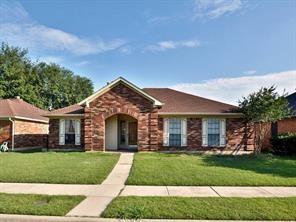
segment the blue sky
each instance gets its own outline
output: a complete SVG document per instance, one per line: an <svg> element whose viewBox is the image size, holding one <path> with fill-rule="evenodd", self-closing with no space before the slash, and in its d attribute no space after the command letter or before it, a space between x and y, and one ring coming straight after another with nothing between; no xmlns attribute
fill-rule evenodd
<svg viewBox="0 0 296 222"><path fill-rule="evenodd" d="M281 92L285 89L291 94L296 89L296 0L284 0L280 1L272 0L253 1L233 0L177 0L117 1L113 0L97 1L90 0L78 1L45 0L41 1L8 1L0 0L0 40L29 49L31 56L36 59L60 64L72 70L76 73L92 79L96 89L117 77L122 76L142 87L169 87L195 94L235 104L239 98L260 87L276 84Z"/></svg>

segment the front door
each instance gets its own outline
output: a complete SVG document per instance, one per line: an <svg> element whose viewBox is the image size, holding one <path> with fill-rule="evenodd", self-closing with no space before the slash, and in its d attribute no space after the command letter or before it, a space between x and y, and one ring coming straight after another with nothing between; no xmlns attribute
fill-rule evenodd
<svg viewBox="0 0 296 222"><path fill-rule="evenodd" d="M137 145L137 122L129 122L128 125L128 145L131 146Z"/></svg>

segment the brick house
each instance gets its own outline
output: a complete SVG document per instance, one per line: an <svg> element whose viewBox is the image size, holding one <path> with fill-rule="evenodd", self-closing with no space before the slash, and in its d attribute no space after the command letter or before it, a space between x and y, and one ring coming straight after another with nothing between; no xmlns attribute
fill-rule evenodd
<svg viewBox="0 0 296 222"><path fill-rule="evenodd" d="M47 112L32 105L28 103L18 97L14 99L0 99L0 144L7 141L10 148L25 148L46 147L47 145L48 126L49 118L42 116Z"/></svg>
<svg viewBox="0 0 296 222"><path fill-rule="evenodd" d="M270 136L275 136L280 134L291 133L296 133L296 92L294 92L286 97L286 98L288 101L289 105L292 110L293 114L291 118L287 118L280 120L275 123L271 125L271 131Z"/></svg>
<svg viewBox="0 0 296 222"><path fill-rule="evenodd" d="M49 149L60 149L77 148L89 151L94 150L98 151L128 149L135 149L139 151L174 150L204 150L253 151L254 135L251 125L245 122L240 113L236 112L237 107L227 104L192 95L166 88L151 88L141 89L125 79L120 77L107 85L84 100L77 104L49 112L45 115L50 118L49 125Z"/></svg>

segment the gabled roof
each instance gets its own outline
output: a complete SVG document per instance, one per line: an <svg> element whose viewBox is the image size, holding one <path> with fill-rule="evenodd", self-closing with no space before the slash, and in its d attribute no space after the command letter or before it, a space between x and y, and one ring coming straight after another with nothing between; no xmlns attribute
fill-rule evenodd
<svg viewBox="0 0 296 222"><path fill-rule="evenodd" d="M237 112L238 107L228 104L216 101L193 95L167 88L147 88L141 89L124 79L125 78L120 77L114 81L104 87L89 97L77 104L49 112L45 116L51 117L58 116L83 116L84 112L84 106L88 104L96 98L109 90L113 87L120 83L122 83L136 91L142 95L146 98L154 102L154 105L159 106L158 114L169 115L236 115L243 115Z"/></svg>
<svg viewBox="0 0 296 222"><path fill-rule="evenodd" d="M230 114L238 114L237 111L238 107L228 104L212 100L182 92L167 88L144 88L143 91L144 91L164 103L164 104L159 110L159 114L198 114L202 115L207 114L217 115L221 114L225 115Z"/></svg>
<svg viewBox="0 0 296 222"><path fill-rule="evenodd" d="M84 107L81 106L77 104L75 104L66 107L51 111L46 113L44 116L52 117L57 116L83 116L84 114Z"/></svg>
<svg viewBox="0 0 296 222"><path fill-rule="evenodd" d="M291 94L286 97L289 103L289 105L291 108L295 116L296 116L296 92L295 92Z"/></svg>
<svg viewBox="0 0 296 222"><path fill-rule="evenodd" d="M0 118L13 118L27 120L39 122L48 122L48 118L47 118L43 116L46 112L45 110L40 109L33 105L28 103L23 100L18 98L13 98L15 99L1 99L0 102Z"/></svg>
<svg viewBox="0 0 296 222"><path fill-rule="evenodd" d="M109 90L115 86L121 83L125 85L133 90L137 92L149 100L153 102L155 106L162 106L163 104L159 100L148 94L144 91L138 87L122 77L120 77L115 80L111 82L96 92L92 95L88 97L79 103L78 104L78 105L82 105L86 104L86 105L95 99Z"/></svg>

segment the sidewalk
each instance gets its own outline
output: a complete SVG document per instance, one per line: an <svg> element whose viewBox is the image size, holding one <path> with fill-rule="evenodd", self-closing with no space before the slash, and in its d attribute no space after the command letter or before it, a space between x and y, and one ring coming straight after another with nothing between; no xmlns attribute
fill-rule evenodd
<svg viewBox="0 0 296 222"><path fill-rule="evenodd" d="M114 198L118 196L121 191L124 187L124 184L129 174L133 161L133 153L122 153L116 165L112 171L101 185L98 185L98 188L89 193L86 199L79 204L69 212L66 216L98 217L104 211L107 206Z"/></svg>
<svg viewBox="0 0 296 222"><path fill-rule="evenodd" d="M120 196L170 196L193 197L253 197L289 197L296 196L296 187L242 187L220 186L125 186L124 190L121 192Z"/></svg>

